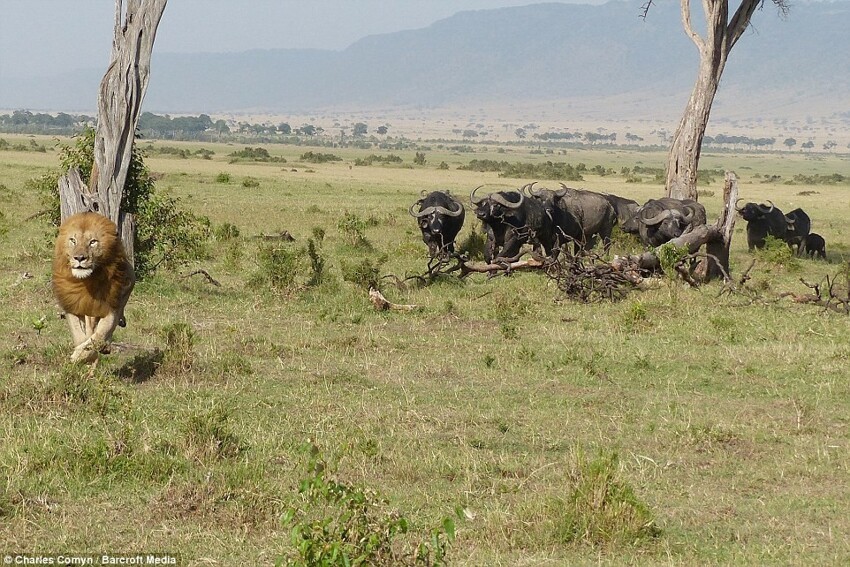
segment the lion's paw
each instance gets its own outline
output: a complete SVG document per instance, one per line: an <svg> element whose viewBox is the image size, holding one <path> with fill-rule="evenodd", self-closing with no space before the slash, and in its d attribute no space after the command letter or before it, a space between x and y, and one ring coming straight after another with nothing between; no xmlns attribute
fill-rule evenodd
<svg viewBox="0 0 850 567"><path fill-rule="evenodd" d="M98 356L98 351L91 341L86 341L75 348L70 358L72 363L81 363L88 364L97 360Z"/></svg>

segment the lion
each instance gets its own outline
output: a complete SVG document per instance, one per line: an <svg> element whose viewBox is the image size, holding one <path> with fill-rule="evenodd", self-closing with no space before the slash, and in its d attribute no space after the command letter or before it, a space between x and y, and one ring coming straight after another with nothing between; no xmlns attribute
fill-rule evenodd
<svg viewBox="0 0 850 567"><path fill-rule="evenodd" d="M115 223L99 213L86 212L72 215L61 224L55 245L52 282L53 291L59 305L65 312L70 328L74 345L71 361L88 363L96 360L99 352L106 352L116 326L123 323L124 309L135 284L135 276L133 268L127 257Z"/></svg>

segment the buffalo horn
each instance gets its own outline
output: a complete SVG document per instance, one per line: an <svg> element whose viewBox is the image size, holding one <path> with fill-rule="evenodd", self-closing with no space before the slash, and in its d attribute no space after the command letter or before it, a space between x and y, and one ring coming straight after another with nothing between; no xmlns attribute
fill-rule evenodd
<svg viewBox="0 0 850 567"><path fill-rule="evenodd" d="M775 207L772 201L768 200L766 201L771 204L769 209L765 209L762 205L758 205L759 210L763 213L765 214L770 213L774 210Z"/></svg>
<svg viewBox="0 0 850 567"><path fill-rule="evenodd" d="M476 199L475 197L475 193L481 188L485 185L481 185L471 191L470 196L470 200L473 205L477 205L481 202L487 198L488 197L483 197Z"/></svg>
<svg viewBox="0 0 850 567"><path fill-rule="evenodd" d="M411 206L410 214L415 217L419 218L430 215L441 207L436 207L432 206L421 210L417 213L413 213Z"/></svg>
<svg viewBox="0 0 850 567"><path fill-rule="evenodd" d="M569 190L569 189L563 182L559 183L561 187L561 189L554 192L556 197L557 197L561 198L565 196Z"/></svg>
<svg viewBox="0 0 850 567"><path fill-rule="evenodd" d="M744 209L743 208L738 206L738 203L744 198L738 198L735 203L734 208L735 206L736 211L740 212Z"/></svg>
<svg viewBox="0 0 850 567"><path fill-rule="evenodd" d="M519 208L523 202L525 197L522 192L518 192L519 196L519 201L515 203L506 199L499 193L494 193L489 196L494 201L508 208L515 209Z"/></svg>
<svg viewBox="0 0 850 567"><path fill-rule="evenodd" d="M415 211L414 213L414 209L417 205L421 206L422 200L423 199L420 199L416 201L410 206L408 211L410 215L414 217L418 217L419 216Z"/></svg>
<svg viewBox="0 0 850 567"><path fill-rule="evenodd" d="M456 202L457 206L457 210L451 211L441 206L437 206L433 207L438 213L444 214L452 217L456 217L461 215L464 211L462 203Z"/></svg>
<svg viewBox="0 0 850 567"><path fill-rule="evenodd" d="M646 215L648 211L645 209L640 211L638 218L639 221L646 225L654 225L659 223L673 215L673 211L669 209L664 209L660 211L655 215L650 217Z"/></svg>

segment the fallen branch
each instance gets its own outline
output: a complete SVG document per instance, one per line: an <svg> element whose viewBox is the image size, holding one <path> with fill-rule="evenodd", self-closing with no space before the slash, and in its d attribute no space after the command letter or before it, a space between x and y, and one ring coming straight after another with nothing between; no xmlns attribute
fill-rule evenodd
<svg viewBox="0 0 850 567"><path fill-rule="evenodd" d="M396 304L391 302L384 297L381 292L373 287L370 287L369 292L369 298L376 310L387 310L410 311L416 309L417 305L412 305Z"/></svg>
<svg viewBox="0 0 850 567"><path fill-rule="evenodd" d="M187 279L192 276L200 274L204 276L207 282L219 287L221 286L220 282L214 279L206 270L202 269L198 269L184 276L180 279Z"/></svg>
<svg viewBox="0 0 850 567"><path fill-rule="evenodd" d="M540 269L550 265L546 261L532 258L528 260L507 261L503 263L494 262L488 263L464 262L460 267L462 277L470 273L490 273L491 275L501 271L506 273L514 271L523 270Z"/></svg>
<svg viewBox="0 0 850 567"><path fill-rule="evenodd" d="M258 240L273 241L281 241L290 242L295 241L295 239L288 230L283 230L276 233L270 234L261 233L261 234L253 236L252 239Z"/></svg>

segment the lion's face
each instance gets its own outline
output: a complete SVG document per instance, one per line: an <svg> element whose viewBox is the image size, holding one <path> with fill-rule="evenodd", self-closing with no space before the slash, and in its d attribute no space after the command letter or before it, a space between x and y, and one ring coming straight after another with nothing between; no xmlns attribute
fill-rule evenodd
<svg viewBox="0 0 850 567"><path fill-rule="evenodd" d="M107 260L115 256L115 247L120 245L117 237L115 225L107 218L95 213L86 213L70 217L62 226L57 241L57 248L61 247L63 251L72 275L78 279L84 279L89 277Z"/></svg>

